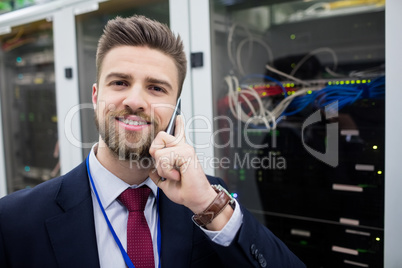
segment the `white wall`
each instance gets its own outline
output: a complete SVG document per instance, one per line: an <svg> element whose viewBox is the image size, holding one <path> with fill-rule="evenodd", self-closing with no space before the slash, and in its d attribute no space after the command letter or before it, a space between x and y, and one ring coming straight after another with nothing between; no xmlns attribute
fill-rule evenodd
<svg viewBox="0 0 402 268"><path fill-rule="evenodd" d="M77 68L77 58L70 55L77 55L76 46L76 33L74 8L69 7L59 10L54 13L53 20L54 52L55 64L56 98L58 121L58 130L60 153L59 157L61 168L61 174L64 174L72 169L82 162L82 151L80 142L82 141L80 124L79 109L73 109L78 108L79 102L78 75ZM72 68L72 78L65 78L65 68Z"/></svg>
<svg viewBox="0 0 402 268"><path fill-rule="evenodd" d="M0 198L6 195L7 193L6 173L5 170L5 160L4 143L3 132L2 123L0 120L0 194ZM1 121L2 120L2 116L1 99L1 94L0 97L0 119Z"/></svg>
<svg viewBox="0 0 402 268"><path fill-rule="evenodd" d="M402 90L401 86L402 42L402 32L401 28L402 24L402 1L398 0L387 0L386 3L386 107L385 164L385 234L384 238L385 264L385 268L397 268L402 267L402 255L401 251L402 235L402 175L400 170L402 159L401 155L402 149L402 121L401 116Z"/></svg>

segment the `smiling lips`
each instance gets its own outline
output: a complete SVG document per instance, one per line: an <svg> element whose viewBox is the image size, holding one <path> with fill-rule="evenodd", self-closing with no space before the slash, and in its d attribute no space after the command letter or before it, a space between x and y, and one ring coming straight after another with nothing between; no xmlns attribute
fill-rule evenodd
<svg viewBox="0 0 402 268"><path fill-rule="evenodd" d="M147 121L140 117L136 116L128 116L126 117L116 117L116 121L117 119L119 123L124 129L132 131L138 131L150 126L151 123Z"/></svg>

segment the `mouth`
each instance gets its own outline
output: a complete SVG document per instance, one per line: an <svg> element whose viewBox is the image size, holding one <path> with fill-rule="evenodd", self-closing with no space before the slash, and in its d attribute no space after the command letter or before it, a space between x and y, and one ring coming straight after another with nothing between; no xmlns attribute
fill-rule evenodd
<svg viewBox="0 0 402 268"><path fill-rule="evenodd" d="M123 116L115 117L115 118L124 129L131 131L138 131L143 129L146 128L151 125L151 122L146 120L143 118L138 116L130 115L128 116Z"/></svg>
<svg viewBox="0 0 402 268"><path fill-rule="evenodd" d="M143 120L135 120L124 118L115 118L119 121L127 125L132 125L136 126L143 125L147 125L151 123Z"/></svg>

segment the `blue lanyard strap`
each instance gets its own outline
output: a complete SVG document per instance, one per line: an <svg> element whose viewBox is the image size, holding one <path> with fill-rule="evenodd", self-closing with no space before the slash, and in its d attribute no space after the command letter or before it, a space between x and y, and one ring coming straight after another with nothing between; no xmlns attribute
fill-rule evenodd
<svg viewBox="0 0 402 268"><path fill-rule="evenodd" d="M125 262L128 268L135 268L135 267L128 255L126 251L123 247L110 222L107 216L103 206L100 199L93 180L89 167L89 154L86 159L87 172L94 192L103 215L112 234L116 243L117 243ZM161 231L160 227L159 210L159 189L158 187L157 196L157 245L159 260L159 268L161 267L161 235L160 237Z"/></svg>

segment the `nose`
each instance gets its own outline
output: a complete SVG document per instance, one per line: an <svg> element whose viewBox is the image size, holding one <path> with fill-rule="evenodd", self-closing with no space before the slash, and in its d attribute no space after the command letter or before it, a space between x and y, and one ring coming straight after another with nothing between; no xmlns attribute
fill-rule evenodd
<svg viewBox="0 0 402 268"><path fill-rule="evenodd" d="M124 106L129 108L133 111L140 111L144 112L144 111L148 110L148 104L146 90L140 85L133 85L127 92L123 101Z"/></svg>

